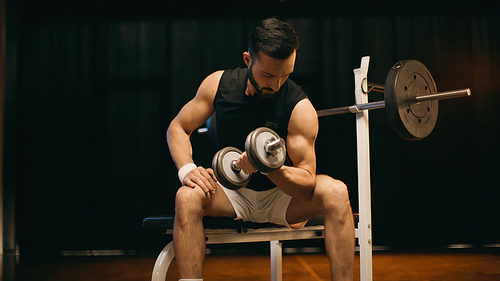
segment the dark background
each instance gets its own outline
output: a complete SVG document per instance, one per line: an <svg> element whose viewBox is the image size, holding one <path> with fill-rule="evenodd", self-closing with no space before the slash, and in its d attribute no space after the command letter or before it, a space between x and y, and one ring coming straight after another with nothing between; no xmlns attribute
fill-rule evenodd
<svg viewBox="0 0 500 281"><path fill-rule="evenodd" d="M7 29L14 46L7 55L6 74L10 87L5 94L4 143L4 190L14 191L16 234L21 253L59 253L64 250L122 249L131 250L160 249L152 235L141 228L141 220L149 215L172 214L175 191L179 186L177 174L165 142L165 130L182 105L192 98L204 77L216 70L244 66L241 55L246 49L246 32L256 20L274 15L292 24L300 38L296 69L291 78L303 87L317 110L354 104L354 68L359 67L362 56L371 55L368 81L383 84L389 68L400 59L417 59L428 67L440 91L471 87L472 97L440 102L438 123L430 136L419 142L404 141L392 130L383 109L370 111L373 229L374 244L402 248L444 247L449 244L462 243L477 245L500 243L498 222L500 187L496 178L500 172L499 115L496 110L500 103L500 19L495 1L455 2L452 6L438 2L324 1L60 1L7 1ZM354 115L321 117L317 145L318 171L342 180L349 186L353 211L358 211ZM192 135L196 164L208 166L213 152L208 149L206 136ZM372 93L369 100L382 100L384 94Z"/></svg>

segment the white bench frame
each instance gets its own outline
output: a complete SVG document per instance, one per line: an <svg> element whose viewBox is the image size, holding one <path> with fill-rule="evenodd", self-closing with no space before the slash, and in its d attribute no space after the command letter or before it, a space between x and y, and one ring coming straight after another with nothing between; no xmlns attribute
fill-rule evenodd
<svg viewBox="0 0 500 281"><path fill-rule="evenodd" d="M360 248L360 280L367 281L372 281L372 239L371 206L370 162L369 141L369 125L368 110L356 112L357 142L357 149L359 205L359 221L355 233ZM236 229L205 229L206 244L245 243L270 241L271 271L271 281L282 281L282 241L292 240L324 238L324 225L319 226L307 226L299 230L294 230L282 227L254 229L250 229L240 232ZM362 57L360 68L354 69L355 81L355 96L356 104L368 103L367 75L370 57ZM173 240L165 246L158 257L153 270L152 281L162 281L166 280L167 273L174 256ZM167 234L171 234L173 230L167 230Z"/></svg>

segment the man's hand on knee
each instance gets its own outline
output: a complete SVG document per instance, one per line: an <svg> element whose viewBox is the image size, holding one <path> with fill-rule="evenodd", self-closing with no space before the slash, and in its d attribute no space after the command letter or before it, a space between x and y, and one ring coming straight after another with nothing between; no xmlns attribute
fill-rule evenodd
<svg viewBox="0 0 500 281"><path fill-rule="evenodd" d="M199 187L207 194L209 193L213 195L216 190L217 180L213 171L211 168L206 169L200 166L199 166L188 173L184 178L182 182L183 186L188 186L194 188Z"/></svg>

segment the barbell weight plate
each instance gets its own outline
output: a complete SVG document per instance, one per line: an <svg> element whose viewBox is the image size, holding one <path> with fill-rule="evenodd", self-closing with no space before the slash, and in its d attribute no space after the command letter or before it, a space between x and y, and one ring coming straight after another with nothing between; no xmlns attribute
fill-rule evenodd
<svg viewBox="0 0 500 281"><path fill-rule="evenodd" d="M241 188L249 184L252 175L246 174L242 171L237 172L232 169L232 162L238 159L242 152L238 149L234 147L225 147L217 152L214 156L212 162L212 168L217 179L221 185L229 189L235 190Z"/></svg>
<svg viewBox="0 0 500 281"><path fill-rule="evenodd" d="M247 152L248 158L251 164L258 170L263 173L269 173L278 169L284 164L286 157L285 149L286 148L282 147L277 150L275 154L268 153L265 148L267 144L271 141L281 138L276 132L269 128L265 127L260 127L250 133L247 137L245 144L245 151Z"/></svg>
<svg viewBox="0 0 500 281"><path fill-rule="evenodd" d="M419 140L428 136L432 131L436 123L438 114L438 101L436 100L416 103L415 97L437 93L437 89L434 81L428 69L420 62L416 60L403 60L396 63L390 70L386 78L384 92L385 107L390 123L395 131L403 138L409 140Z"/></svg>

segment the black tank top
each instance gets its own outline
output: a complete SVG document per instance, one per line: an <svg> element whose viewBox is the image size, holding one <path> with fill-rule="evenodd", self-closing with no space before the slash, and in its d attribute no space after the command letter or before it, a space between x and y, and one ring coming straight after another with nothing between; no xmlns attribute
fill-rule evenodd
<svg viewBox="0 0 500 281"><path fill-rule="evenodd" d="M234 70L225 70L221 77L216 95L214 101L216 128L217 150L228 146L232 146L244 151L244 146L247 135L256 128L265 126L274 130L286 141L288 124L292 111L297 103L303 99L308 98L301 88L288 78L279 91L274 94L271 98L264 99L258 96L247 96L245 92L248 80L247 75L247 69L238 68ZM266 190L277 186L265 176L259 173L252 174L252 179L247 188L259 191ZM288 158L286 165L292 165Z"/></svg>

